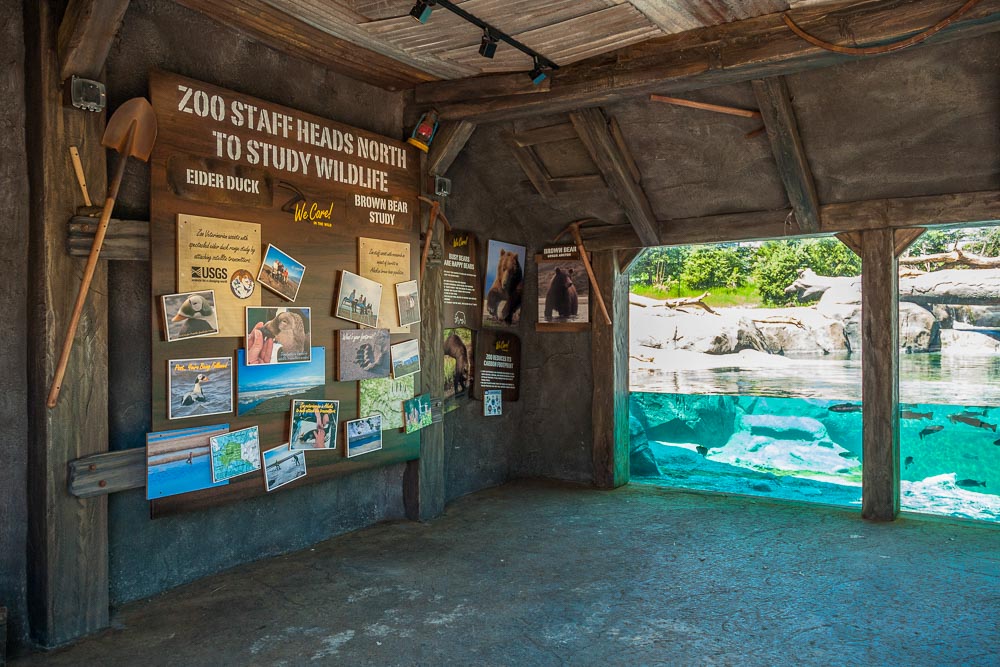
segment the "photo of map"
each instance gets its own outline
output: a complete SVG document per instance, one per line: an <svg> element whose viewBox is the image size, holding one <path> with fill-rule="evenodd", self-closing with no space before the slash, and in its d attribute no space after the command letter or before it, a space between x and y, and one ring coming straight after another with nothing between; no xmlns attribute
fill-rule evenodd
<svg viewBox="0 0 1000 667"><path fill-rule="evenodd" d="M410 375L401 379L383 378L360 381L360 414L367 416L374 415L382 415L381 430L402 429L404 425L403 418L403 402L413 398L415 393L414 375Z"/></svg>
<svg viewBox="0 0 1000 667"><path fill-rule="evenodd" d="M247 473L261 469L258 427L254 426L210 438L211 459L213 482L220 482Z"/></svg>

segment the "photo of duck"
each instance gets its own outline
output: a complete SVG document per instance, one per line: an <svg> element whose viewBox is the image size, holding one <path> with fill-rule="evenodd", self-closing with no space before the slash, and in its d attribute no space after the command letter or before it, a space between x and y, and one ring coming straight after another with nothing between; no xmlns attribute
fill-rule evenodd
<svg viewBox="0 0 1000 667"><path fill-rule="evenodd" d="M216 334L219 330L213 290L206 291L168 295L163 296L163 304L166 327L167 340L172 341L181 339Z"/></svg>
<svg viewBox="0 0 1000 667"><path fill-rule="evenodd" d="M203 389L202 384L209 381L209 377L202 373L197 375L195 383L191 391L184 394L181 400L181 405L192 405L198 402L206 402L206 398Z"/></svg>

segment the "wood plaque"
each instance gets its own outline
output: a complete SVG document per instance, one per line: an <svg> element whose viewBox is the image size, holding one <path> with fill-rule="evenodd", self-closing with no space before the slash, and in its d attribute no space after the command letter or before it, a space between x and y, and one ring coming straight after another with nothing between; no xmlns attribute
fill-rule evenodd
<svg viewBox="0 0 1000 667"><path fill-rule="evenodd" d="M358 417L358 384L335 381L336 331L357 326L331 315L341 271L359 272L358 250L361 237L408 244L409 274L417 275L419 254L418 205L419 159L415 149L402 142L185 77L158 71L150 75L150 96L158 120L158 138L151 162L152 362L152 431L229 422L232 431L259 425L261 450L287 443L290 412L249 415L226 414L170 421L167 417L167 360L174 359L233 356L235 369L234 388L240 380L235 351L245 346L243 335L230 329L217 335L165 342L159 297L178 292L178 216L259 224L260 235L257 262L252 271L255 278L263 252L270 243L306 266L294 304L257 285L261 306L312 308L312 346L325 347L325 399L340 400L340 442L345 421ZM348 460L342 450L308 451L308 475L288 485L295 486L362 469L415 459L419 457L419 435L386 431L381 451ZM154 517L264 494L264 480L260 472L234 478L229 485L152 501L151 510ZM393 343L419 335L419 325L412 325L410 333L393 335ZM235 314L222 311L233 306L219 304L220 320L235 321Z"/></svg>

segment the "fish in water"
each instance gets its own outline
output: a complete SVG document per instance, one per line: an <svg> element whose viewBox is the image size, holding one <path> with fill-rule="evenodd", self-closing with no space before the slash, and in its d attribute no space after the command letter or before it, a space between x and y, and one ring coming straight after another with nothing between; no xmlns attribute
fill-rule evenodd
<svg viewBox="0 0 1000 667"><path fill-rule="evenodd" d="M979 481L971 479L964 479L956 481L956 485L964 488L979 487L986 487L986 481Z"/></svg>
<svg viewBox="0 0 1000 667"><path fill-rule="evenodd" d="M841 452L840 451L839 456L845 458L853 458L854 454L853 453L849 451L844 451L846 452Z"/></svg>
<svg viewBox="0 0 1000 667"><path fill-rule="evenodd" d="M996 439L993 444L997 446L1000 446L1000 439Z"/></svg>
<svg viewBox="0 0 1000 667"><path fill-rule="evenodd" d="M908 467L913 464L914 460L912 456L907 456L904 461L904 464L905 468L909 468Z"/></svg>
<svg viewBox="0 0 1000 667"><path fill-rule="evenodd" d="M934 426L929 426L923 429L919 434L921 440L926 436L942 431L944 428L944 426L936 425Z"/></svg>
<svg viewBox="0 0 1000 667"><path fill-rule="evenodd" d="M862 411L862 405L860 404L843 403L831 406L827 410L837 413L854 413Z"/></svg>
<svg viewBox="0 0 1000 667"><path fill-rule="evenodd" d="M708 450L709 449L703 446L699 445L696 448L697 453L703 456L707 456Z"/></svg>
<svg viewBox="0 0 1000 667"><path fill-rule="evenodd" d="M977 417L981 417L986 416L988 412L988 408L984 408L986 407L976 410L964 410L961 414L964 416Z"/></svg>
<svg viewBox="0 0 1000 667"><path fill-rule="evenodd" d="M925 419L929 420L933 418L933 412L920 413L918 412L907 410L903 410L901 413L901 418L911 420L918 420Z"/></svg>
<svg viewBox="0 0 1000 667"><path fill-rule="evenodd" d="M969 416L964 413L960 414L955 414L946 416L953 423L963 423L978 428L989 429L996 433L996 424L990 424L982 421L977 417Z"/></svg>

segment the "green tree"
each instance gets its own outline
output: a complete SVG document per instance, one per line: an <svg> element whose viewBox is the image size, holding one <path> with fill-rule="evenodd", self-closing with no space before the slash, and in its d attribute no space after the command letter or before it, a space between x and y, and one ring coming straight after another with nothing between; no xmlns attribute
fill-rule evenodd
<svg viewBox="0 0 1000 667"><path fill-rule="evenodd" d="M678 281L685 261L691 252L691 246L672 246L666 247L646 248L634 263L630 272L630 284L651 286L662 285L667 285L672 281Z"/></svg>
<svg viewBox="0 0 1000 667"><path fill-rule="evenodd" d="M746 284L747 270L746 253L736 246L701 246L693 251L685 263L681 275L681 280L684 285L696 289L708 289L716 287L738 288Z"/></svg>
<svg viewBox="0 0 1000 667"><path fill-rule="evenodd" d="M765 304L778 306L792 304L795 300L795 295L785 295L784 289L796 279L801 268L807 265L807 258L800 241L770 241L761 245L756 251L752 277L758 292Z"/></svg>
<svg viewBox="0 0 1000 667"><path fill-rule="evenodd" d="M861 259L843 243L834 238L806 239L802 244L808 267L819 275L826 276L858 276L861 272Z"/></svg>

